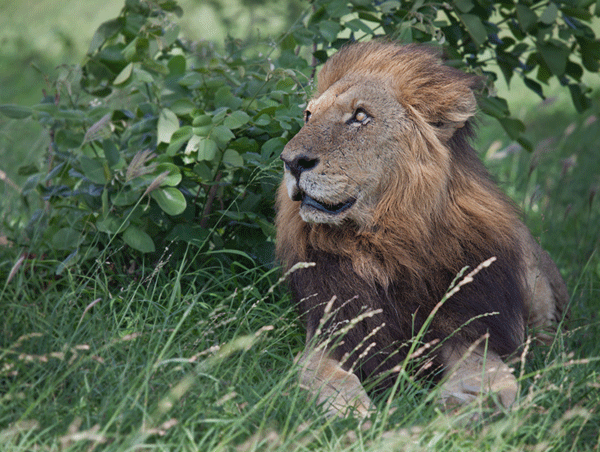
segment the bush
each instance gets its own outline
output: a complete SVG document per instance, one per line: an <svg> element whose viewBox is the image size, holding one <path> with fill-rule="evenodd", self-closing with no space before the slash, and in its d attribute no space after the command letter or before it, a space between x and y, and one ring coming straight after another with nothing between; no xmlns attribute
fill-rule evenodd
<svg viewBox="0 0 600 452"><path fill-rule="evenodd" d="M202 250L236 250L266 264L272 260L274 194L280 175L279 152L301 126L302 110L316 67L334 50L348 41L384 36L406 42L435 42L444 45L450 64L488 76L492 83L496 76L490 66L496 63L507 81L518 74L527 86L543 97L542 85L554 76L567 86L579 111L588 107L587 89L581 82L584 71L598 72L600 45L590 26L592 2L530 2L522 3L461 0L437 4L404 1L314 0L305 16L275 44L244 44L230 40L220 51L208 42L190 43L179 38L179 29L169 18L182 12L174 0L127 0L119 17L101 25L94 37L82 67L63 67L51 90L38 105L32 107L0 105L0 112L15 119L34 118L47 128L51 140L46 166L20 168L29 178L23 190L24 202L38 196L42 203L23 232L13 231L14 242L57 260L56 273L72 265L81 265L112 245L125 245L139 253L159 253L173 241L173 253L182 253L190 243ZM498 119L509 135L527 148L532 147L522 135L524 124L510 116L506 101L494 95L482 96L479 105L485 113Z"/></svg>

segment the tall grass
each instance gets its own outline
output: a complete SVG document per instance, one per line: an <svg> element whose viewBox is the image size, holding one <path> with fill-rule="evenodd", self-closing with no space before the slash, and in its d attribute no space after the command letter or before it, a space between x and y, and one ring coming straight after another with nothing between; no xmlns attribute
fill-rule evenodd
<svg viewBox="0 0 600 452"><path fill-rule="evenodd" d="M327 418L297 385L293 357L302 347L302 335L289 300L262 272L250 270L244 277L246 287L223 275L219 266L194 271L178 269L153 275L135 271L129 280L120 275L112 276L98 268L98 274L66 283L42 281L29 273L27 284L12 284L4 290L4 319L0 382L2 390L0 417L0 442L3 451L60 450L234 450L238 451L341 450L513 450L591 450L597 446L597 363L592 359L574 359L569 352L573 337L559 338L545 355L538 350L524 359L524 367L516 363L522 387L520 400L508 414L494 403L474 405L452 413L442 413L435 404L427 402L429 391L418 382L402 386L389 411L382 410L368 421Z"/></svg>

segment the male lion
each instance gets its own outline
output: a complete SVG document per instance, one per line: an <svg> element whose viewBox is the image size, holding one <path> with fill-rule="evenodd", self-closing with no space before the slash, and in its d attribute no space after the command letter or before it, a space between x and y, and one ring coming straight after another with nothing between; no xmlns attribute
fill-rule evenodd
<svg viewBox="0 0 600 452"><path fill-rule="evenodd" d="M479 79L443 64L437 51L427 46L373 42L348 45L330 58L319 73L317 95L307 104L304 127L286 146L281 155L286 172L278 194L277 253L286 270L299 262L312 262L316 265L298 270L289 275L292 294L306 323L308 348L301 357L301 381L333 412L344 412L351 406L364 416L372 404L361 383L369 382L375 391L394 385L396 372L405 361L414 336L427 325L422 341L432 347L428 354L430 369L443 369L442 402L454 404L471 401L478 393L495 392L506 407L512 404L518 391L517 381L501 358L512 355L523 343L526 325L551 332L569 301L564 282L551 258L533 239L512 203L501 193L468 143L473 131L469 121L476 111L474 91ZM480 271L440 303L455 278L465 266Z"/></svg>

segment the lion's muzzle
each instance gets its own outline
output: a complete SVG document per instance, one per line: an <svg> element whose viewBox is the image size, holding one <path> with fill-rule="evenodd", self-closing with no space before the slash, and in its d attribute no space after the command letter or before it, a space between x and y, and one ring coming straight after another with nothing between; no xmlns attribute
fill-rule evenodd
<svg viewBox="0 0 600 452"><path fill-rule="evenodd" d="M317 166L319 162L319 158L312 158L306 155L299 155L292 159L285 158L282 154L281 158L284 162L286 169L299 181L301 174L305 171L311 170Z"/></svg>
<svg viewBox="0 0 600 452"><path fill-rule="evenodd" d="M289 197L293 201L297 202L300 201L303 209L313 210L333 216L338 215L352 207L356 203L356 198L352 197L341 202L328 202L325 200L314 197L307 193L306 188L302 188L301 180L302 174L315 168L319 162L319 158L311 158L305 155L301 155L291 159L287 158L282 155L281 158L284 162L285 168L285 181Z"/></svg>

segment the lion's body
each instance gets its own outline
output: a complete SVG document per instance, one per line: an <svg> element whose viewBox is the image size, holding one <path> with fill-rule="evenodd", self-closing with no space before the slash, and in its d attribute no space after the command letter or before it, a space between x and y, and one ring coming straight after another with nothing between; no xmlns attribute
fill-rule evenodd
<svg viewBox="0 0 600 452"><path fill-rule="evenodd" d="M513 354L523 342L525 323L547 329L558 319L568 299L563 281L550 258L541 250L522 223L512 203L499 191L469 144L471 127L468 121L477 108L473 92L478 79L443 65L435 51L423 46L371 43L348 46L330 59L319 74L318 92L307 108L307 123L281 154L287 171L278 195L277 238L278 255L286 269L298 262L315 262L315 266L291 274L291 291L307 326L307 339L325 343L341 331L340 343L330 343L317 358L306 356L305 380L323 381L331 370L318 363L339 366L362 382L380 375L387 375L376 387L384 387L394 380L393 369L405 359L410 339L418 333L432 311L437 310L423 340L442 345L431 355L436 368L456 366L462 352L488 334L486 346L506 374L499 357ZM466 265L472 269L493 256L496 260L439 306L451 283ZM469 378L464 375L448 383L448 388ZM353 379L347 395L360 390ZM349 321L362 318L346 330ZM499 377L505 387L508 374ZM344 392L342 382L336 390Z"/></svg>

